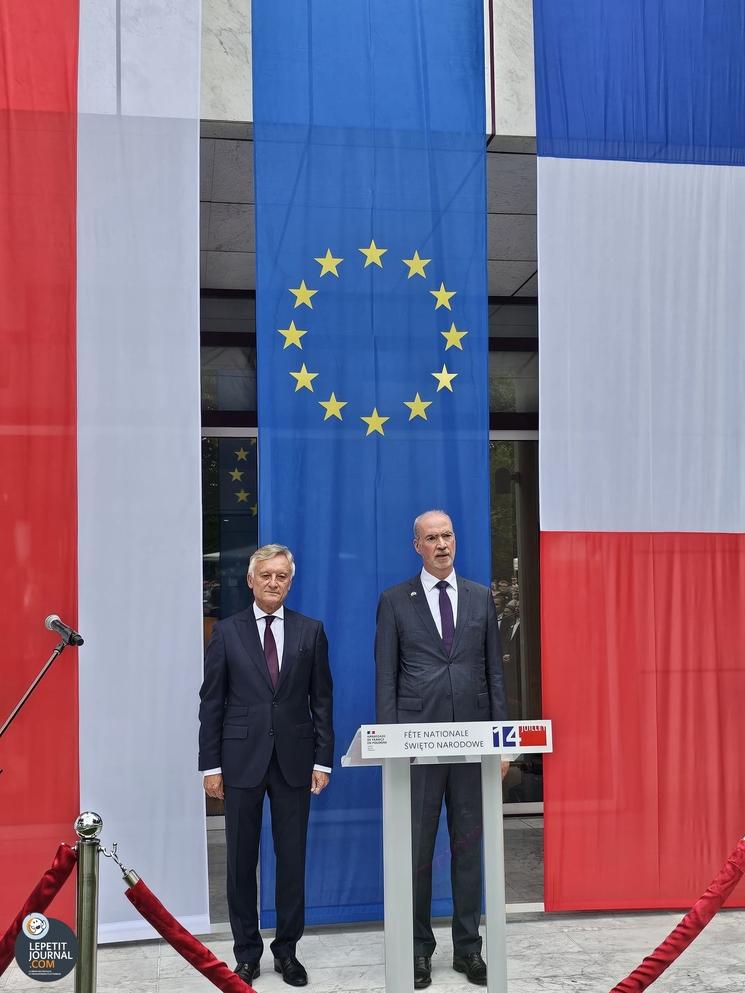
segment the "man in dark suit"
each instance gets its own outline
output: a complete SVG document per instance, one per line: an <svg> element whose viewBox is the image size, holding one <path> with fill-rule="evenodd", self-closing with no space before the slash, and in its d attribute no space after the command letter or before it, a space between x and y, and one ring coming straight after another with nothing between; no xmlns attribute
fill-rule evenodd
<svg viewBox="0 0 745 993"><path fill-rule="evenodd" d="M424 561L421 574L383 592L379 601L375 650L377 723L401 723L506 720L502 659L495 606L489 588L469 581L453 572L456 543L452 522L445 512L434 509L419 516L414 523L414 548ZM479 763L413 765L411 772L414 912L414 988L422 989L431 983L431 957L436 945L431 925L432 859L443 797L446 804L450 839L453 906L453 968L478 985L486 985L486 966L481 955L480 919L481 913L481 775Z"/></svg>
<svg viewBox="0 0 745 993"><path fill-rule="evenodd" d="M250 608L216 624L206 652L204 681L201 689L199 759L207 795L225 799L228 907L237 962L236 973L249 984L259 975L263 943L259 933L256 876L264 794L269 794L276 861L276 936L271 945L275 969L290 986L306 986L308 975L294 953L304 928L304 886L306 841L311 793L318 794L326 787L333 763L332 686L326 638L322 623L283 607L295 570L292 553L283 545L267 545L258 549L250 559L247 580L255 599Z"/></svg>

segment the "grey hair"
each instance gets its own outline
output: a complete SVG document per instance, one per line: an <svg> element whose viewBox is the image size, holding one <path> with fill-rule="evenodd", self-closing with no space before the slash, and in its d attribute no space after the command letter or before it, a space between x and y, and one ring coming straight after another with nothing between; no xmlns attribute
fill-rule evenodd
<svg viewBox="0 0 745 993"><path fill-rule="evenodd" d="M254 577L256 563L270 559L278 555L284 555L287 559L289 563L291 571L291 577L295 576L295 563L293 554L288 547L280 544L268 544L258 548L253 554L250 559L248 569L248 575Z"/></svg>
<svg viewBox="0 0 745 993"><path fill-rule="evenodd" d="M420 523L423 518L432 514L438 514L447 517L452 523L452 519L448 513L444 510L439 508L434 508L423 512L416 517L413 524L413 536L416 541L419 537L419 527Z"/></svg>

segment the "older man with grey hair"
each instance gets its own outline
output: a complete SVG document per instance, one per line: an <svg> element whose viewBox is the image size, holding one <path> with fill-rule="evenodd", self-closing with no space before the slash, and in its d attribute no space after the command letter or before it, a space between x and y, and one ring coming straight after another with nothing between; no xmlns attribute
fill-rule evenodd
<svg viewBox="0 0 745 993"><path fill-rule="evenodd" d="M296 947L304 928L306 838L311 794L319 794L327 785L333 763L332 688L327 642L322 623L283 607L296 570L293 555L285 545L269 544L258 549L251 558L246 581L254 596L253 606L216 624L207 648L200 710L199 769L203 771L205 793L225 801L228 906L237 963L235 972L249 985L259 975L263 944L259 931L256 876L264 795L269 794L276 861L276 936L271 945L275 969L290 986L306 986L308 974L296 956Z"/></svg>
<svg viewBox="0 0 745 993"><path fill-rule="evenodd" d="M375 649L376 669L376 709L378 723L437 723L507 719L497 614L489 588L455 573L456 536L450 516L440 509L419 514L414 523L414 549L423 561L418 575L381 593L378 609ZM446 805L451 854L453 967L475 985L487 984L486 965L481 955L480 919L481 915L481 780L479 764L414 765L411 774L414 916L414 979L417 990L431 984L431 960L436 944L431 924L432 860L442 804Z"/></svg>

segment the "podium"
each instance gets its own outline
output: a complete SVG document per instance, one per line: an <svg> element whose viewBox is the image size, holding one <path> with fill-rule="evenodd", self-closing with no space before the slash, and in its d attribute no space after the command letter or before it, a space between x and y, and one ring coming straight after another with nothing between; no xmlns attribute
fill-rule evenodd
<svg viewBox="0 0 745 993"><path fill-rule="evenodd" d="M410 770L411 763L481 762L486 929L487 993L507 993L504 849L501 762L528 753L544 753L552 751L551 721L505 721L425 724L361 725L342 760L342 767L382 765L383 823L385 980L386 993L410 993L413 989L413 917Z"/></svg>

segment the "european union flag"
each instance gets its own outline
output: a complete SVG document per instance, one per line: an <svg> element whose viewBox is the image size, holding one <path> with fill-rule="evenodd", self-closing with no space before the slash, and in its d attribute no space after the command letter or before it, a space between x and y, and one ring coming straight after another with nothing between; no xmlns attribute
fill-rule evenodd
<svg viewBox="0 0 745 993"><path fill-rule="evenodd" d="M333 670L336 735L344 750L359 723L374 720L374 625L379 591L418 572L422 564L411 546L413 517L426 509L445 508L453 517L458 543L456 566L464 575L488 583L490 555L488 468L487 314L483 4L480 0L255 0L253 7L254 121L257 230L257 290L260 517L260 540L287 543L297 555L298 574L289 604L327 624ZM329 789L313 803L308 862L307 898L309 922L362 920L382 917L379 784L373 771L336 768ZM273 862L262 858L262 921L273 924ZM447 904L435 901L434 913L447 912Z"/></svg>

